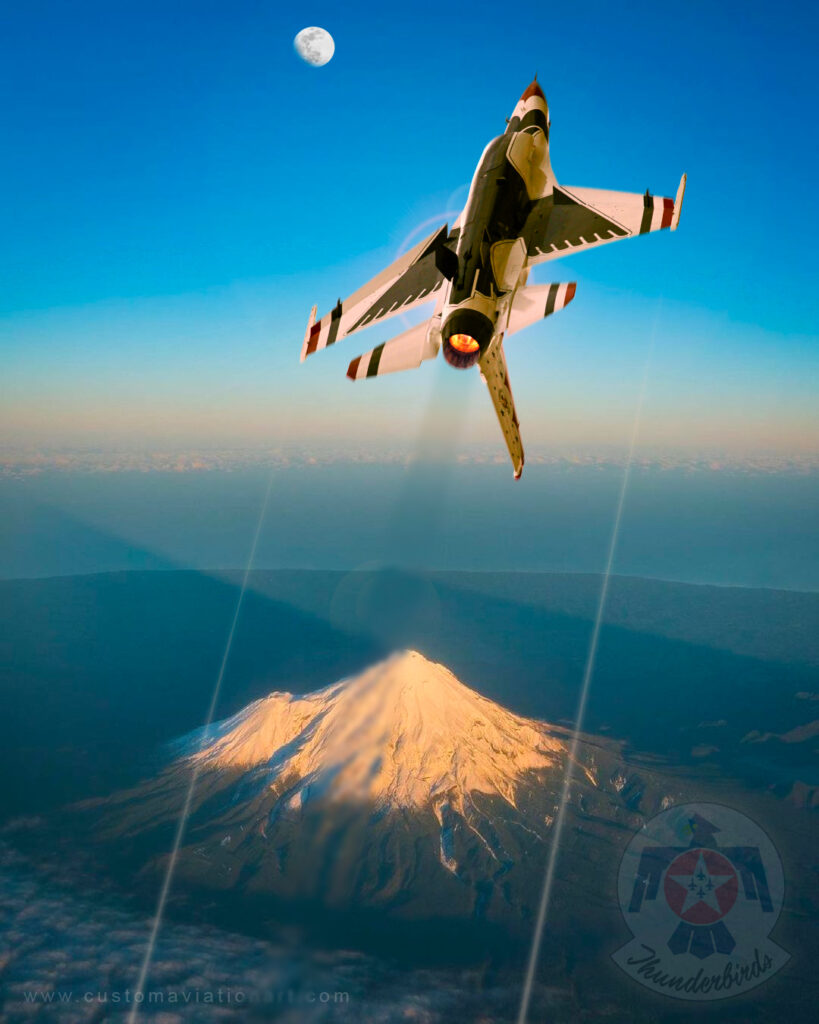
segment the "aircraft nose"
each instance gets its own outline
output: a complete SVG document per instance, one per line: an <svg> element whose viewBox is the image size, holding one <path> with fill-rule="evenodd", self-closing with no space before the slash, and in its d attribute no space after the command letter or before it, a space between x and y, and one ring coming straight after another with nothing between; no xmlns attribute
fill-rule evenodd
<svg viewBox="0 0 819 1024"><path fill-rule="evenodd" d="M545 100L545 96L536 78L535 78L525 90L521 97L521 102L524 102L528 99L534 96L538 97L541 99Z"/></svg>

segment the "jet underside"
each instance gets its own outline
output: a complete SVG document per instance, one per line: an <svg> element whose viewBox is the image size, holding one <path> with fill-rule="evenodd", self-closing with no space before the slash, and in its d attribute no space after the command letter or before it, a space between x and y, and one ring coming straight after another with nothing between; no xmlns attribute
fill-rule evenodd
<svg viewBox="0 0 819 1024"><path fill-rule="evenodd" d="M302 349L302 359L368 326L425 303L435 302L431 318L351 361L347 375L354 380L414 368L442 352L449 365L463 370L477 365L488 388L518 479L525 459L503 346L503 338L566 306L575 296L575 283L527 285L530 267L575 251L677 225L685 184L684 174L675 199L638 194L558 186L551 169L549 145L549 111L539 84L532 82L517 104L504 132L488 144L477 167L465 207L450 231L445 224L319 320L312 309Z"/></svg>

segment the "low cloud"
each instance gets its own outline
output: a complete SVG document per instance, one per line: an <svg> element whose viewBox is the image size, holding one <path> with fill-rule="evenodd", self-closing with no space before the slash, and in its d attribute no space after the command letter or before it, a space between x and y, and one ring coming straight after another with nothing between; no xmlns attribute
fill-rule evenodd
<svg viewBox="0 0 819 1024"><path fill-rule="evenodd" d="M441 1024L513 1021L519 990L514 978L485 988L478 971L407 970L353 951L316 952L299 945L275 943L215 928L167 920L161 928L139 1016L156 1024L197 1024L201 1022L277 1019L282 1024L408 1024ZM133 1005L136 980L150 930L150 917L123 907L115 892L59 869L34 868L9 847L0 847L0 888L2 1019L9 1024L33 1021L85 1022L97 1020L125 1021ZM562 990L544 989L538 998L552 1005L568 997Z"/></svg>
<svg viewBox="0 0 819 1024"><path fill-rule="evenodd" d="M343 444L335 447L331 444L320 448L293 445L289 446L211 449L157 450L79 449L49 450L7 450L0 454L0 477L23 478L48 473L162 473L183 474L352 464L407 465L419 461L412 445L384 447ZM713 473L768 474L786 473L807 475L819 472L819 453L811 454L690 452L642 448L636 455L633 464L636 470ZM623 466L628 456L624 448L531 448L527 449L527 462L567 469L591 469ZM502 447L487 445L463 445L456 457L457 464L463 466L506 464L507 456Z"/></svg>

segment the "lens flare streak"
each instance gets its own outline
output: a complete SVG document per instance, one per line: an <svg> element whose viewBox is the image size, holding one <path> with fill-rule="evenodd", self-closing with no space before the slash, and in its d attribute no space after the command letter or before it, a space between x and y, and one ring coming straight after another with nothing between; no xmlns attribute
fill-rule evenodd
<svg viewBox="0 0 819 1024"><path fill-rule="evenodd" d="M631 433L628 454L621 484L598 601L577 708L558 810L555 821L542 892L536 920L517 1020L517 1024L527 1024L530 1002L550 900L568 803L577 760L580 735L583 725L591 679L593 675L612 568L617 545L627 490L638 436L657 326L655 319Z"/></svg>
<svg viewBox="0 0 819 1024"><path fill-rule="evenodd" d="M158 936L162 923L166 904L192 804L193 796L199 775L201 762L195 758L182 809L176 830L149 937L134 993L134 1002L126 1024L132 1024L136 1021L144 995L145 985L152 961ZM208 710L199 747L201 753L210 741L210 732L247 587L250 572L254 562L259 539L266 515L275 473L275 469L270 476L260 511L245 571Z"/></svg>

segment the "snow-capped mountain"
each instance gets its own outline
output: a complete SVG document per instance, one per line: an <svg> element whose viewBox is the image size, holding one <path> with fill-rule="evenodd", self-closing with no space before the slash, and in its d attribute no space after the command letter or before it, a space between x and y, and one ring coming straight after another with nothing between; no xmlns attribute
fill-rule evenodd
<svg viewBox="0 0 819 1024"><path fill-rule="evenodd" d="M195 885L290 900L307 898L341 908L377 907L416 916L445 909L448 915L526 913L534 901L568 758L567 730L513 714L465 686L447 668L407 650L362 672L311 694L272 693L227 720L184 737L174 747L172 760L156 778L98 804L100 835L131 845L154 868L163 862L192 777L196 777L190 815L177 865L177 877ZM591 821L639 822L632 809L644 786L622 765L616 744L583 742L572 788L572 813Z"/></svg>
<svg viewBox="0 0 819 1024"><path fill-rule="evenodd" d="M359 675L303 697L277 692L253 704L219 726L212 741L200 733L191 737L186 744L190 758L204 769L257 772L257 781L272 785L278 780L293 779L283 798L289 806L300 806L317 793L332 799L364 799L380 809L421 808L447 801L462 812L472 793L501 796L514 807L516 788L529 771L552 767L565 753L565 745L548 734L541 725L514 715L469 689L442 665L431 662L415 651L403 652Z"/></svg>

